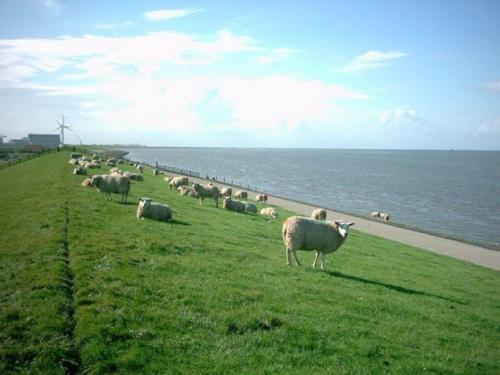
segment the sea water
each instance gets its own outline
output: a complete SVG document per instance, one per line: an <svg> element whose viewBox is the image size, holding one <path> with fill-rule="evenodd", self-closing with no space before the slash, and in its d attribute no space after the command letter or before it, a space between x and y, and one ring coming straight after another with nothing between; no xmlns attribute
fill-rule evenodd
<svg viewBox="0 0 500 375"><path fill-rule="evenodd" d="M244 186L250 185L268 193L336 210L368 217L371 211L380 211L390 213L392 222L440 235L459 239L500 250L500 151L420 151L376 150L220 148L127 148L128 158L153 164L158 163L199 172L202 177L214 177Z"/></svg>

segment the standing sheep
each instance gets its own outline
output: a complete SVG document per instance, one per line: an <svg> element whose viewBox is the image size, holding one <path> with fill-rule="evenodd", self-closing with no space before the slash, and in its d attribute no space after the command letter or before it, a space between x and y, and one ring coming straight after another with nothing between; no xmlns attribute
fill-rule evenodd
<svg viewBox="0 0 500 375"><path fill-rule="evenodd" d="M325 209L317 209L312 212L311 217L317 220L326 220L327 212Z"/></svg>
<svg viewBox="0 0 500 375"><path fill-rule="evenodd" d="M223 187L221 190L221 197L231 197L232 193L232 188L228 187Z"/></svg>
<svg viewBox="0 0 500 375"><path fill-rule="evenodd" d="M122 195L121 203L126 203L127 198L130 190L130 178L126 176L116 175L96 175L92 177L92 186L96 187L101 193L105 193L108 199L111 200L111 193L116 193Z"/></svg>
<svg viewBox="0 0 500 375"><path fill-rule="evenodd" d="M156 176L160 174L160 171L158 169L154 169L153 172L153 176Z"/></svg>
<svg viewBox="0 0 500 375"><path fill-rule="evenodd" d="M263 203L267 202L268 197L267 194L257 194L256 197L256 201L259 202L265 202Z"/></svg>
<svg viewBox="0 0 500 375"><path fill-rule="evenodd" d="M245 199L249 198L248 197L248 193L245 191L244 191L239 190L234 193L234 198Z"/></svg>
<svg viewBox="0 0 500 375"><path fill-rule="evenodd" d="M141 173L143 173L143 166L139 164L140 165L137 165L136 169Z"/></svg>
<svg viewBox="0 0 500 375"><path fill-rule="evenodd" d="M349 229L355 223L346 223L339 221L321 221L305 217L294 216L289 218L283 223L282 234L286 250L287 264L291 266L291 257L292 253L297 265L301 266L296 254L296 250L316 251L313 267L316 267L319 254L321 253L322 257L321 264L321 269L325 269L325 255L329 253L334 252L343 244L348 235Z"/></svg>
<svg viewBox="0 0 500 375"><path fill-rule="evenodd" d="M219 190L216 186L202 185L194 182L192 186L194 190L195 190L199 197L200 204L201 204L205 197L210 198L214 198L216 207L218 208L218 199L220 194Z"/></svg>
<svg viewBox="0 0 500 375"><path fill-rule="evenodd" d="M264 216L269 216L273 218L275 218L279 215L274 207L267 207L260 210L260 214Z"/></svg>
<svg viewBox="0 0 500 375"><path fill-rule="evenodd" d="M185 196L187 196L195 198L199 198L198 194L194 190L192 187L183 185L181 186L179 186L178 189L180 193L180 195Z"/></svg>
<svg viewBox="0 0 500 375"><path fill-rule="evenodd" d="M137 219L144 219L145 217L160 221L169 221L172 217L172 209L168 205L152 202L151 198L140 198L136 214Z"/></svg>

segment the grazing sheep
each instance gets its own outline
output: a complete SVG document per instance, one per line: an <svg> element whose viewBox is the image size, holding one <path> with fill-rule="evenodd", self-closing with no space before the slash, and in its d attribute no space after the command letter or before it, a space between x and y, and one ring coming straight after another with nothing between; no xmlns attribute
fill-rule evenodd
<svg viewBox="0 0 500 375"><path fill-rule="evenodd" d="M137 219L152 218L150 219L161 221L169 221L172 217L172 209L168 205L152 202L151 198L140 198L136 214Z"/></svg>
<svg viewBox="0 0 500 375"><path fill-rule="evenodd" d="M114 167L115 165L116 164L108 161L106 162L105 163L106 166Z"/></svg>
<svg viewBox="0 0 500 375"><path fill-rule="evenodd" d="M92 177L92 186L96 187L101 193L105 193L108 199L111 200L111 193L116 193L122 195L121 203L126 203L127 198L130 190L130 178L126 176L116 175L96 175Z"/></svg>
<svg viewBox="0 0 500 375"><path fill-rule="evenodd" d="M198 194L196 192L192 187L183 185L177 188L182 196L187 196L197 198L199 198Z"/></svg>
<svg viewBox="0 0 500 375"><path fill-rule="evenodd" d="M216 186L202 185L194 182L192 186L194 190L195 190L199 197L200 204L201 204L205 197L210 198L214 198L216 207L218 208L218 199L220 194L219 190Z"/></svg>
<svg viewBox="0 0 500 375"><path fill-rule="evenodd" d="M343 244L348 235L349 229L355 223L345 223L341 221L321 221L305 217L293 216L284 221L282 229L282 235L286 250L287 264L291 265L291 257L292 253L297 265L301 266L296 254L296 250L316 251L313 267L316 267L319 254L321 253L322 257L321 264L321 269L325 269L325 255L335 251Z"/></svg>
<svg viewBox="0 0 500 375"><path fill-rule="evenodd" d="M80 158L80 160L84 162L89 162L92 160L88 157L84 157L86 156Z"/></svg>
<svg viewBox="0 0 500 375"><path fill-rule="evenodd" d="M257 194L256 197L256 201L259 202L267 202L268 197L267 194Z"/></svg>
<svg viewBox="0 0 500 375"><path fill-rule="evenodd" d="M143 169L144 169L142 165L138 164L140 165L137 165L136 169L141 173L143 173Z"/></svg>
<svg viewBox="0 0 500 375"><path fill-rule="evenodd" d="M178 176L170 179L169 183L170 189L174 188L178 188L180 186L189 184L189 180L188 177L184 176Z"/></svg>
<svg viewBox="0 0 500 375"><path fill-rule="evenodd" d="M91 178L87 178L82 181L81 186L86 187L92 187L92 182Z"/></svg>
<svg viewBox="0 0 500 375"><path fill-rule="evenodd" d="M371 213L371 216L375 218L379 218L383 221L385 222L389 221L390 217L390 215L386 213L375 211Z"/></svg>
<svg viewBox="0 0 500 375"><path fill-rule="evenodd" d="M79 160L77 159L73 158L69 160L69 164L70 164L74 165L79 164Z"/></svg>
<svg viewBox="0 0 500 375"><path fill-rule="evenodd" d="M232 188L228 187L223 187L220 192L221 193L221 197L231 197L232 193Z"/></svg>
<svg viewBox="0 0 500 375"><path fill-rule="evenodd" d="M260 210L260 214L264 216L269 216L273 218L275 218L279 215L274 207L267 207Z"/></svg>
<svg viewBox="0 0 500 375"><path fill-rule="evenodd" d="M168 176L166 176L165 178L164 176L164 181L168 183L171 181L172 177Z"/></svg>
<svg viewBox="0 0 500 375"><path fill-rule="evenodd" d="M233 200L229 197L225 197L223 200L223 208L229 210L237 212L244 212L245 210L245 205L243 202L239 201Z"/></svg>
<svg viewBox="0 0 500 375"><path fill-rule="evenodd" d="M326 220L327 212L325 209L317 209L312 212L311 217L317 220Z"/></svg>
<svg viewBox="0 0 500 375"><path fill-rule="evenodd" d="M97 160L93 160L89 163L88 164L88 168L101 168L101 166L100 162L96 161Z"/></svg>
<svg viewBox="0 0 500 375"><path fill-rule="evenodd" d="M239 190L234 193L234 198L245 199L249 198L248 197L248 193L245 191L244 191Z"/></svg>
<svg viewBox="0 0 500 375"><path fill-rule="evenodd" d="M256 204L248 202L243 202L245 206L245 212L251 213L253 214L257 214L257 208Z"/></svg>
<svg viewBox="0 0 500 375"><path fill-rule="evenodd" d="M156 176L160 174L160 171L158 169L154 169L153 172L153 176Z"/></svg>
<svg viewBox="0 0 500 375"><path fill-rule="evenodd" d="M87 170L84 168L80 166L78 166L74 168L73 173L75 175L87 175Z"/></svg>
<svg viewBox="0 0 500 375"><path fill-rule="evenodd" d="M105 162L109 163L116 164L117 160L114 158L110 158Z"/></svg>

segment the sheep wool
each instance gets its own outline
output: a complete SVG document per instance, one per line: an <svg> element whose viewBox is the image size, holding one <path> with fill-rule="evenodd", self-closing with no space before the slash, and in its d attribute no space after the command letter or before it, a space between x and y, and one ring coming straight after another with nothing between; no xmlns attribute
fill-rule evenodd
<svg viewBox="0 0 500 375"><path fill-rule="evenodd" d="M316 267L319 254L322 254L321 269L325 269L325 255L329 253L334 252L343 244L348 235L349 229L355 223L346 223L339 221L322 221L311 218L297 216L293 216L284 221L282 229L282 235L286 250L287 264L291 265L291 256L292 254L298 266L300 263L296 254L296 250L316 251L313 267Z"/></svg>
<svg viewBox="0 0 500 375"><path fill-rule="evenodd" d="M171 220L172 216L172 209L167 205L154 202L149 198L141 198L139 202L136 214L137 219L141 219L148 218L159 221L167 221Z"/></svg>
<svg viewBox="0 0 500 375"><path fill-rule="evenodd" d="M327 212L325 209L317 209L312 212L311 217L317 220L326 220Z"/></svg>

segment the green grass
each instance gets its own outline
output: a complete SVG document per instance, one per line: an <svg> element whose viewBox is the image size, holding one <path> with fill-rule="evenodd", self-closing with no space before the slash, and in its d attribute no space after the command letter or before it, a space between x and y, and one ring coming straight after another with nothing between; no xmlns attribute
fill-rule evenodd
<svg viewBox="0 0 500 375"><path fill-rule="evenodd" d="M127 205L120 204L117 194L110 203L97 190L80 187L82 176L72 176L68 152L55 153L0 171L0 244L0 373L71 373L76 365L81 373L99 374L118 373L164 374L277 373L297 374L430 373L500 373L500 273L355 231L338 252L327 257L328 271L312 270L313 253L298 252L305 266L287 266L281 235L281 220L293 213L280 210L280 220L218 210L210 199L200 206L196 199L181 196L174 190L169 190L161 175L156 177L147 169L144 182L134 182ZM174 207L174 222L166 223L135 219L136 202L144 195Z"/></svg>

